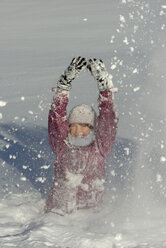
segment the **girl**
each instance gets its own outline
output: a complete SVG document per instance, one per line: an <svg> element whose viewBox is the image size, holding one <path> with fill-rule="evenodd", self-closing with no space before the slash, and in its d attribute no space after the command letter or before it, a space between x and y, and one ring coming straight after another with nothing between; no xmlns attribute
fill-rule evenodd
<svg viewBox="0 0 166 248"><path fill-rule="evenodd" d="M103 185L105 176L105 161L113 146L115 139L117 128L117 119L113 107L114 107L113 96L115 89L113 86L111 78L106 69L102 60L94 59L87 60L81 57L73 59L71 63L61 76L57 84L55 95L49 114L48 124L49 142L53 151L56 155L55 168L55 176L50 195L49 196L46 202L46 212L52 211L61 214L70 213L77 210L95 207L101 203L104 189ZM94 111L90 106L83 104L72 109L68 117L66 110L69 99L69 92L71 88L71 82L83 68L87 68L97 82L99 91L98 108L99 106L99 115L96 120Z"/></svg>

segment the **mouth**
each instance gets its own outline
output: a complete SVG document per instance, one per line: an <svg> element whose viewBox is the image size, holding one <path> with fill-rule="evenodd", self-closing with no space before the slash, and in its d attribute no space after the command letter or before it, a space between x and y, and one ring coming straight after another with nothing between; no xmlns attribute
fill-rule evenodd
<svg viewBox="0 0 166 248"><path fill-rule="evenodd" d="M83 138L85 136L81 133L75 136L77 138Z"/></svg>
<svg viewBox="0 0 166 248"><path fill-rule="evenodd" d="M80 134L76 134L72 135L73 137L78 138L83 138L85 135L82 133L78 133Z"/></svg>

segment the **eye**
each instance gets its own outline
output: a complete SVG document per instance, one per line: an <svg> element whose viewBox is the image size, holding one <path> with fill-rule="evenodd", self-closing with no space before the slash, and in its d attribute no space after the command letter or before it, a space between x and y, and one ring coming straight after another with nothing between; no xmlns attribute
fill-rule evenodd
<svg viewBox="0 0 166 248"><path fill-rule="evenodd" d="M73 124L72 124L68 127L73 128L76 126Z"/></svg>
<svg viewBox="0 0 166 248"><path fill-rule="evenodd" d="M88 125L86 124L81 124L81 127L86 128L88 128Z"/></svg>

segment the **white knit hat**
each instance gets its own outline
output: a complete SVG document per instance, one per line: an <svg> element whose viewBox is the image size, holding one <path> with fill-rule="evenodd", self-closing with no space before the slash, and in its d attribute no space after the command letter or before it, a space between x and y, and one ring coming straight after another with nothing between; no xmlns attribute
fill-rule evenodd
<svg viewBox="0 0 166 248"><path fill-rule="evenodd" d="M77 106L72 109L69 115L69 124L76 123L84 124L88 124L92 126L93 128L94 126L95 114L93 109L91 109L93 108L87 105L83 104L78 106Z"/></svg>

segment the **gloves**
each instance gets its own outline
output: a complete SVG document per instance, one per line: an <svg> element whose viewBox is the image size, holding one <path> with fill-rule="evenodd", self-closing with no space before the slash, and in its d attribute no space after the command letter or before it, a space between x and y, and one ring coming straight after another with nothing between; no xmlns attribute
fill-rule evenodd
<svg viewBox="0 0 166 248"><path fill-rule="evenodd" d="M69 66L68 67L60 77L59 81L57 83L57 87L58 89L67 90L69 91L70 90L72 86L71 85L71 81L74 80L78 73L84 69L86 67L87 63L86 59L79 56L80 57L74 58L73 58Z"/></svg>
<svg viewBox="0 0 166 248"><path fill-rule="evenodd" d="M114 88L112 81L112 76L109 74L108 73L104 64L102 60L101 59L99 60L95 58L89 60L88 63L87 67L90 72L94 78L98 83L98 87L99 91L112 91Z"/></svg>

